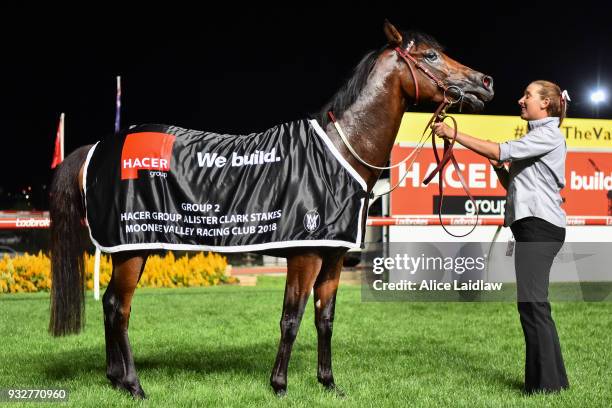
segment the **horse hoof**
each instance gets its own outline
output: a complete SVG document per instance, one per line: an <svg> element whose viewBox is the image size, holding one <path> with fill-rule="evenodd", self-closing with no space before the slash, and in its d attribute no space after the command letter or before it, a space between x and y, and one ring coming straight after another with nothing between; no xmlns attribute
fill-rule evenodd
<svg viewBox="0 0 612 408"><path fill-rule="evenodd" d="M135 400L143 400L147 399L147 398L143 389L141 388L138 389L133 391L130 391L130 393Z"/></svg>
<svg viewBox="0 0 612 408"><path fill-rule="evenodd" d="M286 396L287 392L286 385L272 384L271 385L272 387L276 396L280 398L282 398Z"/></svg>
<svg viewBox="0 0 612 408"><path fill-rule="evenodd" d="M140 385L126 385L124 384L121 388L130 393L131 396L136 400L142 400L146 399L146 395L144 391L141 387Z"/></svg>
<svg viewBox="0 0 612 408"><path fill-rule="evenodd" d="M147 399L145 392L139 384L129 384L117 379L109 378L112 386L116 389L125 391L129 393L134 399Z"/></svg>
<svg viewBox="0 0 612 408"><path fill-rule="evenodd" d="M334 383L329 384L324 385L325 392L326 391L330 393L333 393L335 397L343 399L346 398L346 393Z"/></svg>
<svg viewBox="0 0 612 408"><path fill-rule="evenodd" d="M140 384L139 381L135 380L137 381L132 381L124 383L124 389L128 391L134 399L146 399L146 397L145 393Z"/></svg>
<svg viewBox="0 0 612 408"><path fill-rule="evenodd" d="M281 376L271 376L270 381L270 385L273 389L277 397L283 397L286 395L287 391L287 383L286 378L285 378Z"/></svg>

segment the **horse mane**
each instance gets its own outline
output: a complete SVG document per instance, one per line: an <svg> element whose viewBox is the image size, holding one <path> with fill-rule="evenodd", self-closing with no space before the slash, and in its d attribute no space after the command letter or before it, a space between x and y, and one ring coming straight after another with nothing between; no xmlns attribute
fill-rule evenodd
<svg viewBox="0 0 612 408"><path fill-rule="evenodd" d="M368 52L355 67L351 76L346 82L323 107L318 113L311 116L319 122L324 129L329 122L328 111L332 111L337 118L352 105L357 99L364 87L379 55L390 46L386 45L377 51L373 50ZM403 42L402 47L406 47L409 42L414 40L415 47L426 44L439 51L443 51L443 47L435 38L428 34L415 30L411 30L402 32Z"/></svg>

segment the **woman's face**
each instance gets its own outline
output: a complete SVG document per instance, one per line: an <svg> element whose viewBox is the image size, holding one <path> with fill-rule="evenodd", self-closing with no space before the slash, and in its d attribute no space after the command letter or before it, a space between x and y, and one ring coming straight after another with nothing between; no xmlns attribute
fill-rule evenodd
<svg viewBox="0 0 612 408"><path fill-rule="evenodd" d="M525 90L523 97L517 102L521 108L521 112L520 114L521 118L528 121L542 119L548 116L547 108L550 102L549 98L542 99L539 92L541 86L536 84L530 84Z"/></svg>

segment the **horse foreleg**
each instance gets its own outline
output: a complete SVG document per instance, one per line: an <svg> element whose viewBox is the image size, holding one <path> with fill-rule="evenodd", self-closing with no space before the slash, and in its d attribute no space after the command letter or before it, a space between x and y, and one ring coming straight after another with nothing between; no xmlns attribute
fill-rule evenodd
<svg viewBox="0 0 612 408"><path fill-rule="evenodd" d="M139 382L128 337L128 330L131 307L131 300L145 265L147 256L124 253L113 254L113 273L108 287L103 297L107 366L107 376L115 387L127 390L134 398L145 398L145 394Z"/></svg>
<svg viewBox="0 0 612 408"><path fill-rule="evenodd" d="M325 258L323 264L321 271L314 285L315 317L315 325L317 330L318 340L318 362L317 377L319 382L328 390L334 391L343 396L343 392L335 385L332 369L332 364L331 341L332 336L336 297L342 265L343 258L343 254L334 254L336 255Z"/></svg>
<svg viewBox="0 0 612 408"><path fill-rule="evenodd" d="M278 352L270 380L271 385L277 395L281 396L286 393L287 383L287 371L293 344L295 340L308 298L317 275L320 270L322 262L320 255L312 253L288 257L288 268L282 315L280 322L281 335Z"/></svg>

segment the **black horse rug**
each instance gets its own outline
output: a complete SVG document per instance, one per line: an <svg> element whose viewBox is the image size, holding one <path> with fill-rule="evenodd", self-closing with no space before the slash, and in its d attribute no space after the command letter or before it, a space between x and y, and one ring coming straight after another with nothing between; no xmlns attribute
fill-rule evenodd
<svg viewBox="0 0 612 408"><path fill-rule="evenodd" d="M172 126L152 124L134 126L99 142L89 151L85 165L84 182L87 219L92 240L103 252L114 252L139 249L205 250L223 252L254 251L291 247L320 246L353 248L362 246L367 208L366 183L340 154L315 120L300 120L279 125L261 133L237 136L190 130Z"/></svg>

